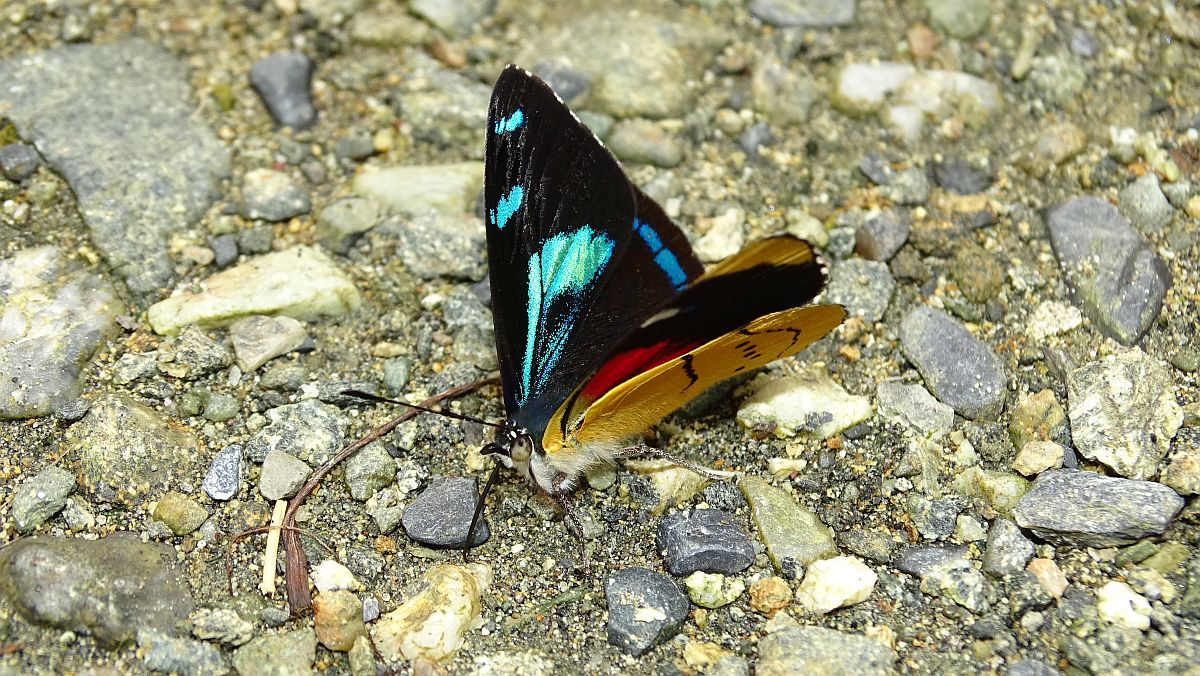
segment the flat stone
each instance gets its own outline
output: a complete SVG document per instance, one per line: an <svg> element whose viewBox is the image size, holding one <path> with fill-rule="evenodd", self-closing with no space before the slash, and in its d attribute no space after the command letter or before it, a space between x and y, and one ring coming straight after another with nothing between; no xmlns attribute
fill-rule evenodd
<svg viewBox="0 0 1200 676"><path fill-rule="evenodd" d="M139 40L70 45L0 62L0 106L22 137L31 141L53 169L67 180L97 249L138 298L149 299L173 278L173 265L167 254L167 238L195 224L221 193L220 182L230 172L229 151L195 113L197 103L185 65L165 49Z"/></svg>
<svg viewBox="0 0 1200 676"><path fill-rule="evenodd" d="M1032 440L1026 443L1020 450L1011 465L1012 469L1027 477L1032 477L1046 470L1062 468L1066 451L1062 446L1053 441Z"/></svg>
<svg viewBox="0 0 1200 676"><path fill-rule="evenodd" d="M972 567L971 563L963 559L957 559L931 566L921 578L920 589L925 593L943 597L977 614L985 613L991 607L987 597L987 582L982 573Z"/></svg>
<svg viewBox="0 0 1200 676"><path fill-rule="evenodd" d="M376 229L378 233L395 236L397 240L396 253L406 269L418 278L428 280L443 278L471 281L477 281L486 277L485 230L479 218L472 215L448 215L432 213L409 217L395 217L387 219Z"/></svg>
<svg viewBox="0 0 1200 676"><path fill-rule="evenodd" d="M185 327L158 352L158 369L169 375L186 380L194 380L220 371L230 366L233 362L233 356L229 349L209 336L201 329L192 325Z"/></svg>
<svg viewBox="0 0 1200 676"><path fill-rule="evenodd" d="M647 164L664 168L676 167L683 159L683 148L677 138L652 121L641 119L633 119L616 122L607 139L607 144L614 154L624 162L639 164Z"/></svg>
<svg viewBox="0 0 1200 676"><path fill-rule="evenodd" d="M323 465L341 448L343 439L341 415L336 407L311 399L299 403L280 406L267 411L268 425L259 431L245 446L246 457L253 462L262 463L269 452L277 450L285 452L315 466Z"/></svg>
<svg viewBox="0 0 1200 676"><path fill-rule="evenodd" d="M1126 345L1131 345L1141 338L1161 311L1163 298L1173 282L1167 265L1153 252L1148 243L1112 205L1095 197L1083 196L1063 203L1051 211L1046 222L1052 245L1076 304L1101 332Z"/></svg>
<svg viewBox="0 0 1200 676"><path fill-rule="evenodd" d="M900 329L901 347L906 357L915 365L932 392L938 399L954 408L956 412L967 418L989 420L995 419L1003 409L1007 380L1003 365L989 347L970 333L964 326L938 310L922 305L915 308L904 318Z"/></svg>
<svg viewBox="0 0 1200 676"><path fill-rule="evenodd" d="M830 281L824 296L828 302L844 305L849 313L860 317L869 324L875 323L881 320L888 307L895 288L895 282L886 263L858 258L850 258L835 263L830 274Z"/></svg>
<svg viewBox="0 0 1200 676"><path fill-rule="evenodd" d="M751 508L751 516L772 562L781 573L792 578L797 577L803 567L819 559L835 556L837 551L832 532L822 523L817 515L799 504L785 491L770 485L763 479L752 476L744 476L737 482Z"/></svg>
<svg viewBox="0 0 1200 676"><path fill-rule="evenodd" d="M1175 385L1167 367L1138 348L1133 348L1077 368L1067 375L1068 411L1074 445L1083 456L1103 463L1122 476L1137 479L1148 479L1157 475L1159 464L1169 451L1172 440L1183 422L1183 411L1176 401Z"/></svg>
<svg viewBox="0 0 1200 676"><path fill-rule="evenodd" d="M247 172L242 180L240 210L242 215L247 218L275 222L284 221L296 216L308 213L311 209L311 202L307 192L300 184L283 172L270 169L261 168Z"/></svg>
<svg viewBox="0 0 1200 676"><path fill-rule="evenodd" d="M481 595L492 583L492 571L487 565L475 563L464 566L445 564L432 565L423 577L421 590L394 610L384 615L373 624L370 631L376 648L387 664L398 665L402 661L423 658L437 662L448 662L463 645L466 635L478 627L481 610Z"/></svg>
<svg viewBox="0 0 1200 676"><path fill-rule="evenodd" d="M903 425L914 432L933 438L946 434L953 428L954 414L953 408L936 400L924 387L918 384L909 384L896 381L882 381L877 387L876 396L880 415Z"/></svg>
<svg viewBox="0 0 1200 676"><path fill-rule="evenodd" d="M1162 534L1183 505L1183 499L1171 489L1157 483L1105 476L1091 472L1064 469L1046 472L1039 476L1032 489L1022 497L1013 513L1017 524L1051 543L1074 546L1107 547L1132 543L1144 537Z"/></svg>
<svg viewBox="0 0 1200 676"><path fill-rule="evenodd" d="M44 246L21 250L0 260L0 419L15 419L44 416L78 398L82 388L80 374L94 354L120 331L114 318L124 310L112 287L102 279L71 264L52 246Z"/></svg>
<svg viewBox="0 0 1200 676"><path fill-rule="evenodd" d="M1027 538L1013 522L1007 519L998 518L993 523L988 533L982 566L983 572L998 577L1013 574L1024 569L1035 552L1033 543Z"/></svg>
<svg viewBox="0 0 1200 676"><path fill-rule="evenodd" d="M358 236L376 226L381 220L381 210L377 202L356 196L348 196L337 200L322 209L317 219L316 235L325 246L338 253L346 253Z"/></svg>
<svg viewBox="0 0 1200 676"><path fill-rule="evenodd" d="M181 571L175 567L176 557L174 549L167 545L141 542L136 534L122 532L96 540L88 540L37 536L14 541L0 551L0 592L22 616L34 623L92 635L102 644L110 647L133 639L137 627L171 627L187 618L194 605Z"/></svg>
<svg viewBox="0 0 1200 676"><path fill-rule="evenodd" d="M941 540L950 538L955 532L957 517L964 507L962 499L957 496L942 498L933 498L917 493L911 493L905 502L906 511L923 538L931 540Z"/></svg>
<svg viewBox="0 0 1200 676"><path fill-rule="evenodd" d="M311 468L301 460L285 452L277 450L273 450L268 453L263 461L259 481L259 491L267 500L274 501L293 497L303 485L311 474Z"/></svg>
<svg viewBox="0 0 1200 676"><path fill-rule="evenodd" d="M937 544L915 545L905 548L894 562L895 567L901 571L919 577L924 577L936 569L953 564L958 561L965 561L966 547L962 546Z"/></svg>
<svg viewBox="0 0 1200 676"><path fill-rule="evenodd" d="M353 180L353 189L355 194L374 201L391 213L406 216L415 216L431 211L443 214L456 215L471 212L483 182L483 165L478 162L462 162L439 165L395 166L360 172Z"/></svg>
<svg viewBox="0 0 1200 676"><path fill-rule="evenodd" d="M312 667L316 657L317 639L313 629L305 627L285 632L265 634L257 637L236 650L232 658L232 665L240 676L300 676L312 673Z"/></svg>
<svg viewBox="0 0 1200 676"><path fill-rule="evenodd" d="M259 95L277 124L299 130L307 129L316 123L317 113L311 97L310 86L315 64L304 53L290 50L271 53L258 60L250 69L249 77L251 85Z"/></svg>
<svg viewBox="0 0 1200 676"><path fill-rule="evenodd" d="M402 523L409 538L426 545L459 549L467 547L468 530L478 499L477 479L470 477L438 477L403 510ZM476 526L471 546L481 545L491 537L486 517L481 517Z"/></svg>
<svg viewBox="0 0 1200 676"><path fill-rule="evenodd" d="M228 667L219 649L209 643L192 639L175 637L153 628L144 626L138 629L136 636L138 650L142 657L143 664L149 671L171 673L189 676L218 676L228 673Z"/></svg>
<svg viewBox="0 0 1200 676"><path fill-rule="evenodd" d="M192 476L200 453L199 442L188 428L172 424L156 411L125 395L109 393L95 399L83 419L68 429L66 435L68 452L79 458L81 473L81 486L92 498L131 506L141 503L146 495L160 493Z"/></svg>
<svg viewBox="0 0 1200 676"><path fill-rule="evenodd" d="M21 483L14 493L12 500L12 517L17 530L22 533L32 532L64 508L68 497L75 488L75 477L71 472L56 466L49 466Z"/></svg>
<svg viewBox="0 0 1200 676"><path fill-rule="evenodd" d="M618 571L610 576L604 586L608 609L607 631L608 642L627 654L638 656L647 652L653 647L674 637L682 628L690 607L687 598L674 581L663 575L647 569L634 567Z"/></svg>
<svg viewBox="0 0 1200 676"><path fill-rule="evenodd" d="M251 373L270 360L299 348L307 338L307 331L302 323L288 316L274 316L252 315L236 320L229 328L230 338L239 368L245 373Z"/></svg>
<svg viewBox="0 0 1200 676"><path fill-rule="evenodd" d="M754 0L749 7L754 16L771 25L787 27L823 27L849 24L854 21L855 9L855 0Z"/></svg>
<svg viewBox="0 0 1200 676"><path fill-rule="evenodd" d="M658 528L658 548L663 554L666 568L673 576L682 577L697 571L712 573L732 574L744 570L753 562L755 553L753 545L744 531L729 514L715 509L698 509L689 514L677 512L663 519Z"/></svg>
<svg viewBox="0 0 1200 676"><path fill-rule="evenodd" d="M209 516L207 510L192 498L176 491L169 491L157 501L152 516L157 520L165 524L174 535L181 536L188 535L202 526Z"/></svg>
<svg viewBox="0 0 1200 676"><path fill-rule="evenodd" d="M895 650L878 641L864 636L813 626L785 628L764 636L758 643L759 659L754 672L759 676L787 676L797 674L856 674L864 676L884 676L894 673L898 656Z"/></svg>
<svg viewBox="0 0 1200 676"><path fill-rule="evenodd" d="M832 558L815 561L809 567L801 584L796 592L796 600L810 612L820 615L828 613L838 608L849 606L866 601L872 592L878 579L877 574L858 559L846 556L838 556Z"/></svg>
<svg viewBox="0 0 1200 676"><path fill-rule="evenodd" d="M466 37L477 23L488 16L494 9L495 3L490 0L458 0L450 2L443 0L412 0L411 10L424 18L452 38Z"/></svg>
<svg viewBox="0 0 1200 676"><path fill-rule="evenodd" d="M993 179L984 171L959 157L949 157L932 164L932 175L938 186L956 194L969 195L983 193L990 185Z"/></svg>
<svg viewBox="0 0 1200 676"><path fill-rule="evenodd" d="M745 428L770 430L780 437L791 437L802 434L821 439L830 437L867 419L873 413L869 398L850 394L830 378L823 367L815 366L804 369L800 375L778 378L761 375L752 382L755 391L738 410L737 419Z"/></svg>
<svg viewBox="0 0 1200 676"><path fill-rule="evenodd" d="M352 281L322 252L306 246L298 246L288 250L264 255L217 273L203 281L203 291L179 293L150 307L148 317L151 326L158 334L173 335L190 323L205 327L226 325L248 315L284 315L304 322L327 316L339 316L357 309L360 303L360 296Z"/></svg>

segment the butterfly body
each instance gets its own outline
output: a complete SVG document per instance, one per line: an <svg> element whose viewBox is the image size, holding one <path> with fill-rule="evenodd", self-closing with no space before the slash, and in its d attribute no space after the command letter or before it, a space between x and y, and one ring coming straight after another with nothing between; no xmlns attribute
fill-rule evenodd
<svg viewBox="0 0 1200 676"><path fill-rule="evenodd" d="M826 275L807 242L786 236L763 239L706 271L681 231L649 197L630 184L613 157L543 81L510 65L497 80L489 110L484 194L494 321L507 420L482 452L496 455L504 466L516 469L536 487L561 500L589 467L633 454L631 444L641 433L714 384L796 352L833 329L845 315L841 306L805 306L822 289Z"/></svg>

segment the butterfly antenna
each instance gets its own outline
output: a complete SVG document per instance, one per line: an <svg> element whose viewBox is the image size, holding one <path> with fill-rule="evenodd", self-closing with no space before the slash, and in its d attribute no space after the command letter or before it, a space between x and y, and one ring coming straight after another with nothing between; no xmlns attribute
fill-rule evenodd
<svg viewBox="0 0 1200 676"><path fill-rule="evenodd" d="M500 473L502 466L499 462L495 462L476 504L474 512L468 528L466 540L466 546L463 551L463 559L464 563L469 563L469 553L471 548L475 545L474 536L475 530L481 518L484 508L486 499L493 487Z"/></svg>
<svg viewBox="0 0 1200 676"><path fill-rule="evenodd" d="M429 408L394 399L379 396L355 389L341 390L341 394L379 403L385 403L397 405L424 412L440 415L446 417L493 427L502 427L501 424L474 417L443 410Z"/></svg>

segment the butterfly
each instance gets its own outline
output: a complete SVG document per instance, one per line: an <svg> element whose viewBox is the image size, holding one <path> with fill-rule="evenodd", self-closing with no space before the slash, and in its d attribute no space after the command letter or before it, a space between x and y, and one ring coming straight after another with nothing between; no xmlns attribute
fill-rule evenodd
<svg viewBox="0 0 1200 676"><path fill-rule="evenodd" d="M846 312L840 305L808 305L824 287L826 274L809 243L787 235L755 242L707 271L691 249L686 236L661 207L629 181L613 156L543 80L511 64L496 81L488 111L484 192L485 222L495 336L506 417L482 452L500 460L483 491L485 496L501 466L519 471L531 484L557 501L572 519L568 496L588 468L624 457L661 452L633 442L646 430L715 384L797 352L841 324ZM693 469L695 465L667 455L675 462Z"/></svg>

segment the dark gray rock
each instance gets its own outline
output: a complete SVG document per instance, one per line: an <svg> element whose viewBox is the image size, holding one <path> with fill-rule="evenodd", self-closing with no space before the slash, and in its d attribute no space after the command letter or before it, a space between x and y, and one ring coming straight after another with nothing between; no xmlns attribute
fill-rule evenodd
<svg viewBox="0 0 1200 676"><path fill-rule="evenodd" d="M18 182L30 177L36 172L41 163L41 157L33 146L25 143L13 143L0 146L0 173L9 180Z"/></svg>
<svg viewBox="0 0 1200 676"><path fill-rule="evenodd" d="M942 540L947 539L953 535L955 531L957 517L964 507L963 500L957 497L933 498L916 493L911 493L906 501L906 510L922 537L929 540Z"/></svg>
<svg viewBox="0 0 1200 676"><path fill-rule="evenodd" d="M853 20L855 12L855 0L754 0L750 6L751 13L766 23L777 26L790 27L800 26L805 27L821 27L850 24Z"/></svg>
<svg viewBox="0 0 1200 676"><path fill-rule="evenodd" d="M963 546L939 545L915 545L906 548L896 557L893 564L898 570L921 578L934 568L955 561L964 560L967 548Z"/></svg>
<svg viewBox="0 0 1200 676"><path fill-rule="evenodd" d="M754 546L742 527L728 514L716 509L698 509L689 515L679 511L664 518L658 528L658 549L663 553L666 569L674 576L681 577L696 572L731 574L744 570L753 562L755 554Z"/></svg>
<svg viewBox="0 0 1200 676"><path fill-rule="evenodd" d="M1143 335L1160 312L1163 299L1173 280L1167 265L1153 252L1147 242L1111 204L1095 197L1085 196L1070 200L1050 212L1047 223L1052 245L1076 304L1103 333L1126 345L1132 345Z"/></svg>
<svg viewBox="0 0 1200 676"><path fill-rule="evenodd" d="M1010 611L1014 617L1018 617L1031 610L1038 610L1045 609L1055 600L1033 573L1023 570L1019 570L1008 576L1004 581L1007 591Z"/></svg>
<svg viewBox="0 0 1200 676"><path fill-rule="evenodd" d="M870 261L888 261L906 242L909 236L911 225L911 219L906 209L890 208L882 211L864 222L855 232L855 253Z"/></svg>
<svg viewBox="0 0 1200 676"><path fill-rule="evenodd" d="M880 320L887 309L895 288L895 282L886 263L858 258L849 258L835 263L830 274L830 280L826 292L826 299L830 302L844 305L850 314L859 316L869 323L874 323Z"/></svg>
<svg viewBox="0 0 1200 676"><path fill-rule="evenodd" d="M251 67L249 78L252 86L262 99L273 119L280 125L299 130L307 129L317 122L317 113L311 97L310 85L315 65L305 54L294 51L279 51L263 57Z"/></svg>
<svg viewBox="0 0 1200 676"><path fill-rule="evenodd" d="M212 238L209 242L209 248L214 252L214 264L219 268L224 268L237 261L238 255L237 236L231 233L225 233Z"/></svg>
<svg viewBox="0 0 1200 676"><path fill-rule="evenodd" d="M75 477L71 472L56 466L50 466L23 482L15 491L12 502L12 517L18 531L24 534L33 531L64 508L68 497L75 487Z"/></svg>
<svg viewBox="0 0 1200 676"><path fill-rule="evenodd" d="M625 653L636 656L644 654L654 646L670 639L680 631L690 609L688 599L673 580L659 573L643 568L633 567L616 572L606 581L605 592L608 608L607 634L609 643Z"/></svg>
<svg viewBox="0 0 1200 676"><path fill-rule="evenodd" d="M142 627L137 631L136 640L145 667L151 671L179 674L183 676L218 676L228 673L228 668L218 648L206 642L184 638L176 638L154 628Z"/></svg>
<svg viewBox="0 0 1200 676"><path fill-rule="evenodd" d="M220 451L213 459L202 483L202 488L207 495L214 500L222 501L230 499L236 495L239 489L242 476L244 449L240 444L230 444Z"/></svg>
<svg viewBox="0 0 1200 676"><path fill-rule="evenodd" d="M943 161L934 163L932 167L932 174L935 181L940 187L952 192L965 195L982 193L991 185L991 177L985 172L973 166L969 163L959 158L949 158Z"/></svg>
<svg viewBox="0 0 1200 676"><path fill-rule="evenodd" d="M905 355L916 367L934 395L961 415L973 419L993 420L1001 413L1005 400L1007 379L1001 362L988 346L976 338L959 323L944 313L927 306L917 306L904 318L900 330L901 346Z"/></svg>
<svg viewBox="0 0 1200 676"><path fill-rule="evenodd" d="M1034 545L1020 530L1015 523L1007 519L997 518L989 530L982 565L983 572L999 577L1016 573L1023 570L1035 551Z"/></svg>
<svg viewBox="0 0 1200 676"><path fill-rule="evenodd" d="M898 656L895 651L882 643L862 635L813 626L785 628L768 634L758 641L759 659L754 672L759 676L786 676L794 674L853 674L867 676L886 676L893 673Z"/></svg>
<svg viewBox="0 0 1200 676"><path fill-rule="evenodd" d="M171 627L187 618L194 606L181 571L175 568L176 554L171 546L143 542L134 533L118 533L95 541L46 537L33 537L15 541L0 551L0 592L28 621L93 635L103 644L111 646L132 639L138 627Z"/></svg>
<svg viewBox="0 0 1200 676"><path fill-rule="evenodd" d="M36 58L18 57L0 64L0 106L22 136L33 142L47 162L68 181L95 243L111 266L137 296L146 299L168 284L174 275L166 244L169 236L194 224L221 193L219 183L230 172L228 151L197 114L186 66L163 48L137 41L68 46L39 52Z"/></svg>
<svg viewBox="0 0 1200 676"><path fill-rule="evenodd" d="M704 489L704 499L711 507L728 512L733 512L747 507L747 502L735 483L726 481L712 483Z"/></svg>
<svg viewBox="0 0 1200 676"><path fill-rule="evenodd" d="M1013 512L1017 524L1051 543L1075 546L1106 547L1129 544L1145 537L1163 533L1173 518L1183 507L1184 499L1167 487L1157 483L1103 476L1092 472L1065 469L1045 472L1038 477L1031 490L1022 497Z"/></svg>
<svg viewBox="0 0 1200 676"><path fill-rule="evenodd" d="M438 477L404 509L401 522L407 535L415 541L431 546L461 549L467 546L468 529L478 500L477 483L474 477ZM479 546L491 537L486 518L482 516L476 526L471 546Z"/></svg>

